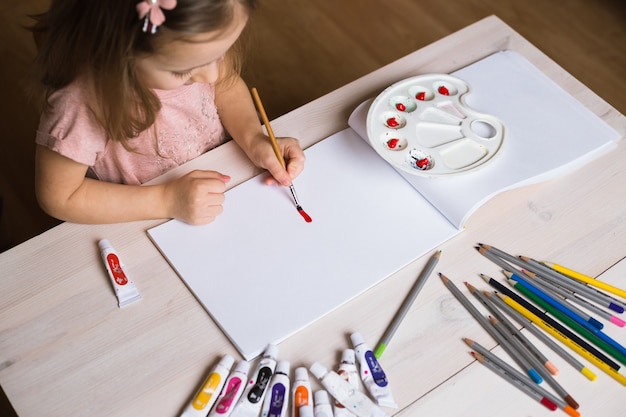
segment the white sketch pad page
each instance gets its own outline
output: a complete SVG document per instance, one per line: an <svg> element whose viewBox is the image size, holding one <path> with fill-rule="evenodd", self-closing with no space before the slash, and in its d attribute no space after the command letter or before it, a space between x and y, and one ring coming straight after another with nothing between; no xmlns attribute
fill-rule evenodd
<svg viewBox="0 0 626 417"><path fill-rule="evenodd" d="M314 221L307 224L294 207L288 188L264 185L260 175L227 191L223 214L207 226L192 226L173 220L149 230L149 236L196 297L244 357L248 360L260 354L269 342L277 343L355 297L459 232L364 141L351 129L346 129L308 148L306 170L294 181L302 206Z"/></svg>

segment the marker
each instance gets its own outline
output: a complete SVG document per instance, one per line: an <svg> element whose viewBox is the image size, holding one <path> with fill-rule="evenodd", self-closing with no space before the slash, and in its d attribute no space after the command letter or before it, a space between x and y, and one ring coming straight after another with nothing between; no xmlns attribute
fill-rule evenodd
<svg viewBox="0 0 626 417"><path fill-rule="evenodd" d="M124 265L115 250L107 239L103 239L99 241L99 246L104 263L114 288L118 301L119 308L121 308L141 299L141 297L133 281L129 278Z"/></svg>

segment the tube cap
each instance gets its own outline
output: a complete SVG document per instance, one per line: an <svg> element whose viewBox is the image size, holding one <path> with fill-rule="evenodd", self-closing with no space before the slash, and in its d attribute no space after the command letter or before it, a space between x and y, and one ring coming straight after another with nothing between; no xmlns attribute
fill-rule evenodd
<svg viewBox="0 0 626 417"><path fill-rule="evenodd" d="M330 404L329 396L326 390L319 390L314 393L314 402L316 405L321 404Z"/></svg>
<svg viewBox="0 0 626 417"><path fill-rule="evenodd" d="M220 361L219 364L228 369L230 369L234 363L234 359L231 355L227 354L225 354Z"/></svg>
<svg viewBox="0 0 626 417"><path fill-rule="evenodd" d="M365 342L365 341L361 333L357 332L351 334L351 340L354 346L356 347Z"/></svg>
<svg viewBox="0 0 626 417"><path fill-rule="evenodd" d="M276 368L275 373L280 373L285 375L289 375L290 369L290 362L288 361L283 360L278 362Z"/></svg>
<svg viewBox="0 0 626 417"><path fill-rule="evenodd" d="M314 362L309 369L313 375L317 377L319 379L323 378L323 377L328 371L324 366L317 362Z"/></svg>
<svg viewBox="0 0 626 417"><path fill-rule="evenodd" d="M309 405L305 405L307 406L301 406L298 408L299 414L300 417L314 417L314 414L313 407Z"/></svg>
<svg viewBox="0 0 626 417"><path fill-rule="evenodd" d="M355 362L355 353L353 349L345 349L342 353L342 360L341 358L342 363L347 363L354 364Z"/></svg>
<svg viewBox="0 0 626 417"><path fill-rule="evenodd" d="M112 246L109 240L105 239L103 239L98 242L100 250L102 251L106 249L112 248Z"/></svg>
<svg viewBox="0 0 626 417"><path fill-rule="evenodd" d="M269 357L275 360L278 354L278 346L272 344L268 344L263 354L263 357Z"/></svg>
<svg viewBox="0 0 626 417"><path fill-rule="evenodd" d="M295 380L309 380L309 377L307 368L303 367L299 367L295 369Z"/></svg>

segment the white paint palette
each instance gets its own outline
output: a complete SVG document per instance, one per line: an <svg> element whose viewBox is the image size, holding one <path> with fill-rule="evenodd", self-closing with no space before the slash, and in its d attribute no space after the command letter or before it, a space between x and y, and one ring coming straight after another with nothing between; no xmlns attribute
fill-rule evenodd
<svg viewBox="0 0 626 417"><path fill-rule="evenodd" d="M504 137L504 125L499 119L491 115L475 111L465 104L464 96L470 92L470 86L461 79L445 74L429 74L409 78L392 85L379 94L370 106L367 117L367 136L371 145L384 159L395 167L411 174L432 177L440 177L477 169L494 157L502 145Z"/></svg>

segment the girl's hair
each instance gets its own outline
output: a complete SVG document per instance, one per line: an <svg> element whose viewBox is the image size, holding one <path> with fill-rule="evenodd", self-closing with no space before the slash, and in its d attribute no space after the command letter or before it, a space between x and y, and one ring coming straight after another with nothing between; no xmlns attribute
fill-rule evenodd
<svg viewBox="0 0 626 417"><path fill-rule="evenodd" d="M135 5L141 0L53 0L48 12L34 17L36 22L32 29L39 51L35 62L37 75L42 85L42 101L47 110L50 94L80 78L86 82L90 99L89 107L110 139L121 141L127 147L127 141L153 125L160 108L160 101L154 93L139 82L135 68L135 60L139 55L152 54L164 43L173 40L184 40L191 35L219 30L225 27L233 20L235 5L240 4L249 15L256 9L257 0L178 0L176 7L171 10L162 9L166 19L155 34L143 33L142 27L144 20L139 18ZM240 71L240 46L238 41L225 56L220 69L220 82L226 82Z"/></svg>

